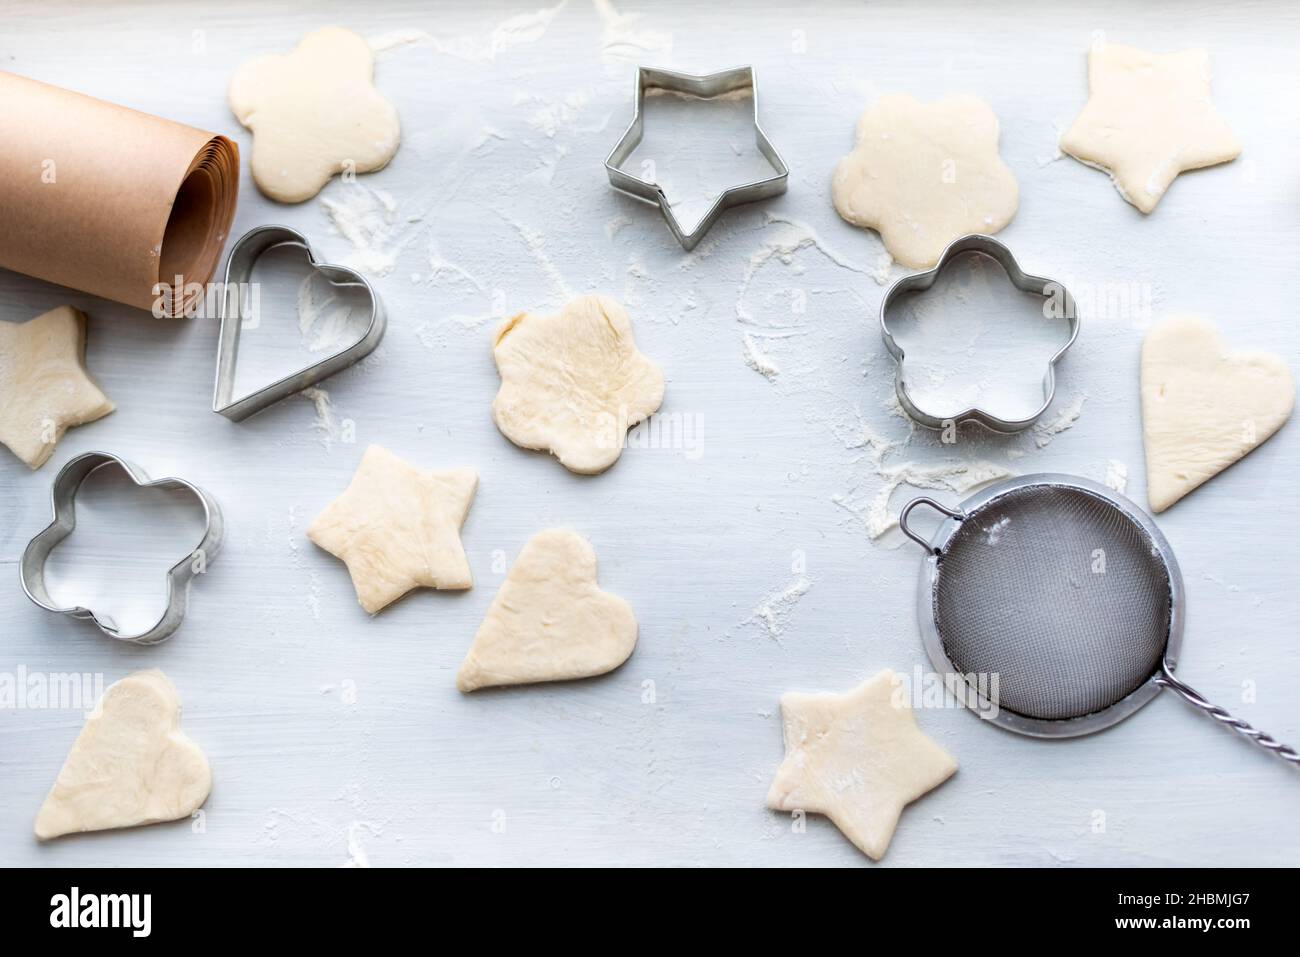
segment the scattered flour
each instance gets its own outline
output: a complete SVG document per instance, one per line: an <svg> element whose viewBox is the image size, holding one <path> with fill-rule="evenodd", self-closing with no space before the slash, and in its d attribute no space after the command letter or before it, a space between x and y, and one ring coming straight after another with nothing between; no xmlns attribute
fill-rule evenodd
<svg viewBox="0 0 1300 957"><path fill-rule="evenodd" d="M396 202L389 193L353 182L343 184L339 189L321 197L320 202L335 230L353 245L353 254L345 264L378 276L384 276L392 271L401 252L416 235L407 226L421 221L422 217L416 216L400 221Z"/></svg>
<svg viewBox="0 0 1300 957"><path fill-rule="evenodd" d="M513 229L524 242L527 248L559 295L566 299L573 298L573 293L563 276L553 262L545 253L546 238L535 230L503 213L497 211L497 215Z"/></svg>
<svg viewBox="0 0 1300 957"><path fill-rule="evenodd" d="M330 395L326 390L314 385L297 393L312 402L315 409L316 417L313 428L322 444L327 451L332 449L333 444L339 437L339 425L332 406Z"/></svg>
<svg viewBox="0 0 1300 957"><path fill-rule="evenodd" d="M320 576L313 570L309 575L309 584L308 591L305 601L307 607L314 620L319 622L321 618L321 593L322 587Z"/></svg>
<svg viewBox="0 0 1300 957"><path fill-rule="evenodd" d="M760 624L768 636L779 643L793 608L812 587L812 580L804 576L800 576L784 589L770 594L761 600L755 608L752 616L747 621Z"/></svg>
<svg viewBox="0 0 1300 957"><path fill-rule="evenodd" d="M883 403L884 408L892 415L902 420L907 423L913 432L916 427L916 423L903 407L896 388L891 388Z"/></svg>
<svg viewBox="0 0 1300 957"><path fill-rule="evenodd" d="M745 334L743 338L743 358L746 365L772 382L779 373L779 368L773 360L762 351L750 334Z"/></svg>
<svg viewBox="0 0 1300 957"><path fill-rule="evenodd" d="M404 46L415 44L436 42L430 34L423 30L411 28L393 30L386 33L368 38L368 43L372 51L376 53L381 53Z"/></svg>
<svg viewBox="0 0 1300 957"><path fill-rule="evenodd" d="M891 272L894 262L893 258L889 252L887 250L880 252L875 269L871 271L870 275L878 285L884 286L889 284Z"/></svg>
<svg viewBox="0 0 1300 957"><path fill-rule="evenodd" d="M1034 426L1034 440L1038 448L1044 448L1059 434L1073 427L1079 418L1082 408L1088 397L1086 393L1078 393L1056 418L1046 423L1040 423Z"/></svg>
<svg viewBox="0 0 1300 957"><path fill-rule="evenodd" d="M1112 489L1122 494L1126 492L1128 480L1128 468L1126 464L1112 458L1108 462L1104 483Z"/></svg>
<svg viewBox="0 0 1300 957"><path fill-rule="evenodd" d="M1214 575L1206 571L1202 577L1207 581L1219 585L1229 592L1241 592L1241 586L1233 584L1220 577Z"/></svg>
<svg viewBox="0 0 1300 957"><path fill-rule="evenodd" d="M761 250L756 256L759 262L750 261L755 267L775 255L779 256L784 263L789 263L794 252L807 247L814 247L833 263L843 268L860 273L868 273L867 269L851 261L825 242L813 227L800 221L775 215L769 212L765 216L767 224L777 224L787 227L787 233L783 241L772 244L773 248L765 252Z"/></svg>
<svg viewBox="0 0 1300 957"><path fill-rule="evenodd" d="M347 842L348 860L341 866L345 868L370 868L368 855L362 843L363 832L368 831L372 834L378 833L378 829L367 821L354 821L348 825L347 834Z"/></svg>
<svg viewBox="0 0 1300 957"><path fill-rule="evenodd" d="M871 539L875 540L898 525L898 516L889 508L894 493L903 486L927 490L948 490L960 495L992 482L1016 474L1004 467L987 461L978 461L971 463L958 463L933 466L920 466L910 461L892 466L882 466L876 470L886 482L868 503L864 504L842 493L831 497L832 502L861 518Z"/></svg>
<svg viewBox="0 0 1300 957"><path fill-rule="evenodd" d="M775 237L764 240L758 250L750 257L738 289L735 309L737 317L741 322L752 323L754 318L744 305L744 298L754 277L764 265L775 259L786 265L791 265L796 253L804 249L815 249L837 266L857 273L871 275L871 270L852 262L826 243L811 226L798 221L767 213L765 225L778 225L782 228Z"/></svg>
<svg viewBox="0 0 1300 957"><path fill-rule="evenodd" d="M602 22L601 54L604 62L610 64L639 63L650 60L661 66L671 61L673 45L673 34L644 28L639 25L644 15L640 13L619 13L610 0L593 0L595 9Z"/></svg>
<svg viewBox="0 0 1300 957"><path fill-rule="evenodd" d="M338 352L357 341L360 336L360 330L354 326L352 308L345 303L341 303L332 286L318 272L310 271L303 279L299 286L296 303L298 316L299 331L307 348L313 352L329 351Z"/></svg>
<svg viewBox="0 0 1300 957"><path fill-rule="evenodd" d="M498 53L519 46L536 42L543 37L556 15L565 7L567 0L563 0L552 7L545 7L528 14L519 14L511 17L496 26L491 33L487 46L490 60L495 60Z"/></svg>
<svg viewBox="0 0 1300 957"><path fill-rule="evenodd" d="M991 546L997 545L1001 538L1004 531L1010 522L1009 516L1003 516L1002 518L989 527L983 529L986 535L986 543Z"/></svg>
<svg viewBox="0 0 1300 957"><path fill-rule="evenodd" d="M445 277L449 278L452 283L461 283L486 296L491 296L485 283L465 268L443 257L431 242L429 249L428 258L430 269L428 281L432 283L438 283Z"/></svg>
<svg viewBox="0 0 1300 957"><path fill-rule="evenodd" d="M1036 163L1041 168L1050 165L1064 158L1064 154L1060 147L1060 141L1064 134L1064 128L1062 124L1058 123L1053 123L1053 130L1054 135L1053 142L1053 152L1045 156L1036 157Z"/></svg>
<svg viewBox="0 0 1300 957"><path fill-rule="evenodd" d="M522 93L516 96L515 105L531 104L536 107L527 119L529 126L549 138L553 138L560 132L573 129L578 118L587 107L590 101L590 94L584 91L576 91L568 94L559 100L552 101L536 93Z"/></svg>
<svg viewBox="0 0 1300 957"><path fill-rule="evenodd" d="M436 321L422 321L413 327L413 331L424 347L432 349L446 343L448 333L478 329L491 321L502 319L505 308L505 296L498 290L491 289L485 281L464 267L446 258L439 250L435 241L431 239L428 248L429 271L423 280L461 298L470 300L471 312L456 312ZM481 300L483 306L475 308L473 300Z"/></svg>
<svg viewBox="0 0 1300 957"><path fill-rule="evenodd" d="M566 5L567 0L562 0L558 4L529 13L512 16L496 25L486 36L464 36L443 40L419 29L398 29L369 39L370 48L377 53L412 44L428 45L438 52L471 62L489 64L494 62L499 54L515 47L536 42L544 36L553 19Z"/></svg>
<svg viewBox="0 0 1300 957"><path fill-rule="evenodd" d="M633 224L633 220L624 215L619 215L607 222L605 226L605 233L608 239L612 242L622 228Z"/></svg>
<svg viewBox="0 0 1300 957"><path fill-rule="evenodd" d="M483 126L479 131L477 138L473 141L468 151L475 154L491 143L506 141L511 138L509 134L492 127L487 126Z"/></svg>

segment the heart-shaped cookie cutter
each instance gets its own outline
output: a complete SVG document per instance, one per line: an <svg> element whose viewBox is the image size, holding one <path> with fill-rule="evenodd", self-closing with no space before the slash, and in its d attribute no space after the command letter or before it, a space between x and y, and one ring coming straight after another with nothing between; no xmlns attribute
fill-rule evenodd
<svg viewBox="0 0 1300 957"><path fill-rule="evenodd" d="M996 433L1011 434L1022 431L1038 420L1052 403L1055 392L1055 366L1077 338L1080 324L1074 299L1061 283L1025 273L1007 247L991 236L972 234L954 240L944 250L935 266L927 271L903 277L890 286L881 301L879 319L881 334L886 347L896 362L895 386L900 405L915 421L928 428L939 430L973 420ZM1068 340L1049 358L1043 380L1043 402L1030 416L1019 419L1006 419L974 406L954 415L933 415L918 407L912 399L907 386L904 350L895 339L888 322L888 314L901 294L928 290L944 270L956 257L969 252L976 252L994 259L1003 269L1008 279L1015 288L1053 303L1067 324Z"/></svg>
<svg viewBox="0 0 1300 957"><path fill-rule="evenodd" d="M343 370L371 353L383 337L386 321L381 301L373 287L363 276L351 269L317 260L307 239L297 231L285 226L267 225L250 230L235 243L228 258L220 314L221 320L213 411L233 421L240 421ZM233 395L239 342L242 325L250 309L247 296L254 267L260 257L272 248L294 246L303 250L312 269L326 278L332 285L358 288L364 291L371 308L369 321L365 332L357 342L313 364L262 387L236 400Z"/></svg>
<svg viewBox="0 0 1300 957"><path fill-rule="evenodd" d="M72 458L58 473L52 485L53 521L30 541L24 551L20 566L21 584L28 598L45 610L91 621L104 633L116 639L143 645L155 644L169 638L181 624L187 608L190 583L217 554L224 534L223 516L215 500L200 488L185 480L173 477L150 480L144 471L115 455L105 452L88 452ZM166 606L159 620L149 628L136 634L123 634L111 619L83 606L61 607L54 602L45 582L45 567L50 554L76 528L75 499L82 484L93 472L106 467L117 467L138 487L185 491L193 494L204 509L204 532L196 547L168 570Z"/></svg>

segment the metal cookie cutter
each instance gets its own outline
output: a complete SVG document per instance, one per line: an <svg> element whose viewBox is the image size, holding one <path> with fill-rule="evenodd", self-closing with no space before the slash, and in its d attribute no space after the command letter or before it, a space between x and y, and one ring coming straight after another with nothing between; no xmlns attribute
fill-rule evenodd
<svg viewBox="0 0 1300 957"><path fill-rule="evenodd" d="M643 201L658 205L672 233L687 251L692 250L725 210L734 206L780 195L786 191L789 169L760 126L758 120L758 98L755 73L751 66L743 66L703 76L696 76L647 67L638 67L635 90L635 112L632 122L606 159L604 164L611 184L617 189ZM760 152L775 170L773 176L728 188L718 195L692 232L686 233L672 211L663 189L657 184L636 177L620 169L643 138L644 126L644 100L649 90L658 90L706 99L748 89L753 99L755 142Z"/></svg>
<svg viewBox="0 0 1300 957"><path fill-rule="evenodd" d="M222 513L214 499L198 487L182 479L169 477L151 481L142 470L117 456L104 452L88 452L71 459L58 473L52 486L53 522L30 541L23 554L20 569L22 587L29 598L45 610L93 621L105 634L121 640L144 645L155 644L168 638L180 625L187 608L189 587L192 580L218 553L224 531ZM205 530L196 547L167 571L167 599L164 613L153 626L138 634L123 634L112 620L84 607L58 607L52 599L45 583L45 564L53 549L71 534L76 526L75 499L79 488L91 473L106 467L118 467L135 485L144 488L178 489L192 493L204 508Z"/></svg>
<svg viewBox="0 0 1300 957"><path fill-rule="evenodd" d="M879 318L883 341L896 362L895 387L901 405L912 418L925 427L938 430L953 424L974 421L995 432L1011 434L1024 430L1040 418L1053 401L1055 390L1055 366L1078 336L1079 322L1074 299L1063 285L1052 280L1027 274L1020 267L1009 249L1000 242L986 235L973 234L956 239L945 248L936 265L928 271L900 278L889 287L881 302ZM1020 291L1041 297L1053 303L1053 307L1068 324L1068 338L1049 360L1043 380L1043 403L1031 415L1022 419L1005 419L974 406L954 415L940 416L929 414L914 403L907 386L904 351L894 338L888 323L889 311L901 294L929 289L952 260L966 252L977 252L992 258L1001 265L1012 285Z"/></svg>
<svg viewBox="0 0 1300 957"><path fill-rule="evenodd" d="M383 338L386 320L380 299L372 286L363 276L350 268L319 262L305 237L289 227L269 225L252 229L235 243L228 258L221 308L221 322L213 410L233 421L240 421L287 397L318 383L369 355ZM281 246L296 246L304 251L312 268L334 285L362 289L371 305L370 319L366 331L357 342L299 371L284 377L235 400L233 392L241 326L249 311L246 295L254 266L264 253Z"/></svg>

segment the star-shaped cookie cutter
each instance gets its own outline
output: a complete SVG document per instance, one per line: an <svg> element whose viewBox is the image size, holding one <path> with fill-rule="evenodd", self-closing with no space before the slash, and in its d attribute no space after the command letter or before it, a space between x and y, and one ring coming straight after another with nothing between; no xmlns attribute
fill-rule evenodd
<svg viewBox="0 0 1300 957"><path fill-rule="evenodd" d="M139 468L113 454L105 452L88 452L72 458L58 473L52 487L53 521L30 541L23 553L20 566L21 585L28 598L43 609L75 618L91 620L101 631L113 638L141 645L155 644L169 638L181 624L187 608L190 583L217 554L224 532L223 516L215 500L202 489L182 479L171 477L152 480ZM93 472L106 467L119 468L137 487L187 491L195 496L204 511L204 531L196 547L167 571L166 607L156 624L136 634L124 634L111 619L83 606L62 607L55 603L48 590L45 579L45 567L50 554L76 528L75 499L82 484Z"/></svg>
<svg viewBox="0 0 1300 957"><path fill-rule="evenodd" d="M789 169L760 126L758 119L758 96L755 73L751 66L742 66L703 76L691 75L649 67L638 67L635 82L635 112L632 121L604 162L611 186L633 197L658 206L671 231L686 251L692 250L725 210L734 206L780 195L787 190ZM773 176L727 188L716 197L693 231L686 233L673 212L662 186L632 175L621 168L642 140L644 129L644 98L651 89L703 99L709 99L749 89L753 101L755 145L774 170Z"/></svg>
<svg viewBox="0 0 1300 957"><path fill-rule="evenodd" d="M1080 324L1074 299L1060 282L1024 273L1007 246L984 234L972 234L954 240L944 250L934 268L898 279L885 292L879 310L879 323L883 341L896 363L895 386L899 402L910 417L927 428L939 430L973 420L996 433L1011 434L1022 431L1038 420L1052 403L1055 392L1055 366L1077 338ZM1068 338L1049 359L1043 379L1043 402L1031 415L1020 419L1007 419L977 407L970 407L954 415L935 415L927 412L916 405L908 390L904 350L895 339L888 322L888 314L901 294L926 291L954 259L967 252L977 252L995 260L1002 268L1011 284L1022 292L1038 296L1051 303L1067 324Z"/></svg>

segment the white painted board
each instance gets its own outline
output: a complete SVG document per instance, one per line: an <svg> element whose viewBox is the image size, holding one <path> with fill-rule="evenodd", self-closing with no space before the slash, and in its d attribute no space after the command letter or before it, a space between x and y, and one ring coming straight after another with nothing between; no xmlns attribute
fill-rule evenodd
<svg viewBox="0 0 1300 957"><path fill-rule="evenodd" d="M1192 310L1218 320L1235 346L1272 350L1297 363L1300 217L1300 11L1285 3L858 4L565 3L548 18L530 3L272 3L0 4L0 67L229 135L251 146L224 102L231 70L254 54L286 50L310 28L338 22L381 41L376 81L402 114L403 145L389 168L290 208L262 199L244 167L236 233L273 221L300 228L330 261L356 261L354 244L333 229L323 201L364 202L377 189L396 204L368 266L391 316L387 337L372 358L326 383L333 416L355 429L355 443L321 430L312 402L295 397L238 426L209 412L217 324L167 321L11 274L0 275L0 318L20 321L67 301L90 313L89 367L119 408L109 419L71 431L41 472L0 454L0 671L89 672L111 681L137 668L163 667L185 699L184 727L209 753L216 781L200 833L189 822L36 844L31 822L83 720L76 709L0 709L0 863L32 865L444 864L859 865L866 860L823 818L798 833L763 801L782 752L778 698L786 690L845 690L880 669L924 666L913 605L921 553L894 531L872 542L860 513L885 485L863 436L901 442L883 466L988 460L1017 471L1061 471L1103 479L1112 460L1126 465L1132 497L1145 504L1136 361L1144 327L1162 314ZM1132 292L1127 309L1090 318L1062 368L1056 413L1078 406L1078 422L1046 443L972 435L950 449L890 412L892 366L875 328L881 243L835 216L828 179L868 101L887 91L979 94L1001 118L1003 155L1020 182L1021 210L1002 236L1027 268L1087 291ZM918 721L962 763L954 779L907 810L884 865L1297 864L1295 774L1168 696L1103 735L1049 743L1004 734L957 708L923 710ZM130 648L30 604L17 587L17 560L27 539L47 522L49 481L72 454L99 447L202 484L226 506L226 549L196 586L183 630L159 648ZM1300 437L1294 425L1159 518L1182 564L1190 605L1181 674L1198 689L1286 741L1300 738L1294 545L1300 525L1294 480ZM604 476L580 477L503 439L488 415L497 382L489 347L497 317L598 290L627 304L641 348L663 365L669 383L663 414L692 425L689 448L633 448ZM763 124L793 171L786 196L728 213L692 255L679 250L655 211L611 191L600 163L630 117L634 62L705 72L748 61L758 69ZM1214 101L1245 145L1238 162L1181 177L1149 218L1123 202L1103 174L1056 153L1056 139L1086 99L1085 53L1095 34L1161 51L1205 45L1215 67ZM551 524L577 528L596 545L602 584L632 602L641 640L627 666L594 681L460 695L453 677L508 562L532 533ZM463 534L477 584L468 594L417 592L371 620L358 608L343 565L305 540L304 527L342 489L370 441L428 467L473 465L482 482ZM700 137L650 129L666 163L718 162ZM770 634L754 610L803 576L812 584ZM780 371L771 381L744 363L746 333ZM749 168L742 135L731 152L737 176Z"/></svg>

